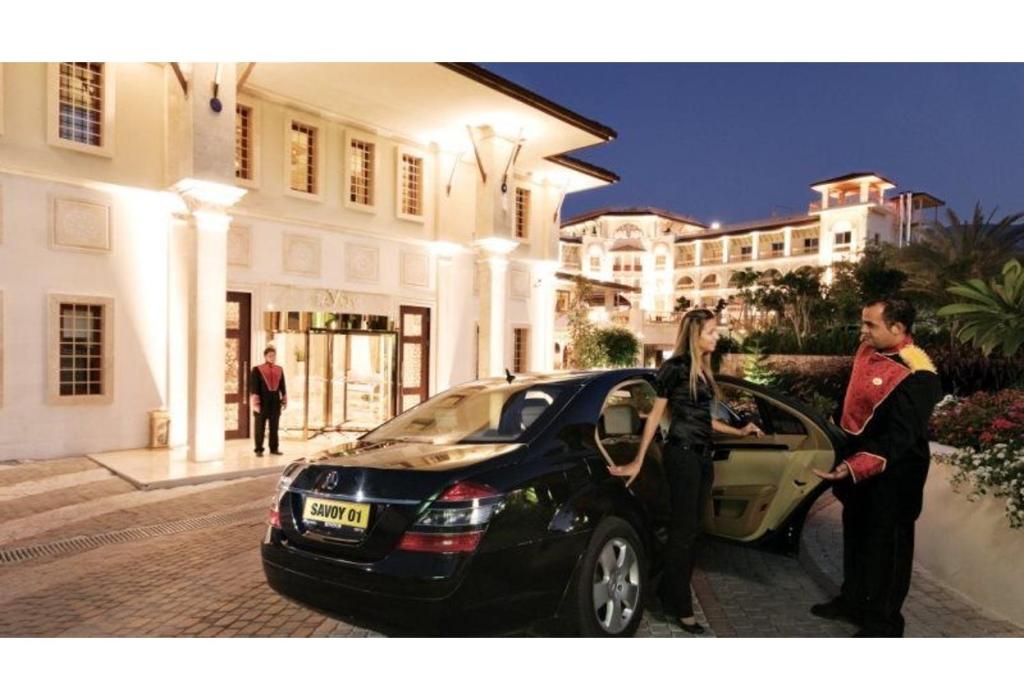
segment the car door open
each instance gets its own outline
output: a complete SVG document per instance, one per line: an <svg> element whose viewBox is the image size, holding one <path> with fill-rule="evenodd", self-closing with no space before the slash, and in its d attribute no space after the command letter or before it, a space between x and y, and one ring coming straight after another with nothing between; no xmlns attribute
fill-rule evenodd
<svg viewBox="0 0 1024 700"><path fill-rule="evenodd" d="M720 382L724 404L716 407L716 418L738 427L750 421L757 423L765 433L764 437L739 437L715 433L714 441L715 480L704 521L706 531L720 536L746 541L758 539L770 530L776 530L820 481L811 471L816 468L828 471L834 463L835 451L829 438L814 420L766 393L746 384L733 383L723 378Z"/></svg>

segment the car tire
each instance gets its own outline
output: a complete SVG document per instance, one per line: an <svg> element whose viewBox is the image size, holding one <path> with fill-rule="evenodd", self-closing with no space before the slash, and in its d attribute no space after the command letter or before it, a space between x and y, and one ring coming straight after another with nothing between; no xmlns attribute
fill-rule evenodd
<svg viewBox="0 0 1024 700"><path fill-rule="evenodd" d="M570 632L580 636L613 637L629 637L635 634L644 612L644 598L648 581L648 566L647 555L641 539L631 524L619 517L608 517L600 522L593 534L572 581L566 607L566 620Z"/></svg>

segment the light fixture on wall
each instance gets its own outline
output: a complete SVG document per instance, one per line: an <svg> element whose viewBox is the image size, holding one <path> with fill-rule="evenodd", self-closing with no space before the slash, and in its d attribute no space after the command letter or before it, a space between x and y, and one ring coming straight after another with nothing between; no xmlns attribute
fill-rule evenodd
<svg viewBox="0 0 1024 700"><path fill-rule="evenodd" d="M219 113L223 110L223 106L218 96L220 80L221 65L219 62L216 67L213 85L213 96L210 101L210 107L214 112Z"/></svg>

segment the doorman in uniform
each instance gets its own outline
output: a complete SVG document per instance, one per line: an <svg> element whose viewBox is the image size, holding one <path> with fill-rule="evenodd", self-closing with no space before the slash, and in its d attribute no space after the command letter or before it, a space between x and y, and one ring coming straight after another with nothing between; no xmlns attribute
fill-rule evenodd
<svg viewBox="0 0 1024 700"><path fill-rule="evenodd" d="M267 347L264 352L265 362L253 368L249 380L250 397L255 417L255 454L262 457L265 429L269 422L269 445L271 454L280 456L278 432L280 414L287 406L286 386L283 369L275 364L277 351L272 347Z"/></svg>
<svg viewBox="0 0 1024 700"><path fill-rule="evenodd" d="M842 405L840 426L849 438L842 462L829 474L814 470L819 477L832 481L835 497L843 503L844 579L839 597L811 608L812 614L830 619L845 618L862 628L855 636L903 636L905 622L900 609L909 590L912 569L915 521L921 512L924 486L930 462L928 422L943 392L935 367L923 350L913 344L910 334L915 317L914 307L904 299L883 299L863 307L860 344Z"/></svg>

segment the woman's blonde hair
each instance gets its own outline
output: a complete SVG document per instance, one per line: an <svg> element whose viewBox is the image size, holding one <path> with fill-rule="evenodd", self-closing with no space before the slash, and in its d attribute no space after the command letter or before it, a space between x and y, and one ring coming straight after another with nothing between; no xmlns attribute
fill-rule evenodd
<svg viewBox="0 0 1024 700"><path fill-rule="evenodd" d="M685 354L689 356L690 362L689 387L692 400L696 400L699 380L702 373L715 397L719 398L720 394L718 386L714 379L710 358L710 353L706 354L701 351L699 344L699 338L705 323L710 320L715 319L715 314L707 309L701 308L686 312L682 318L673 356Z"/></svg>

